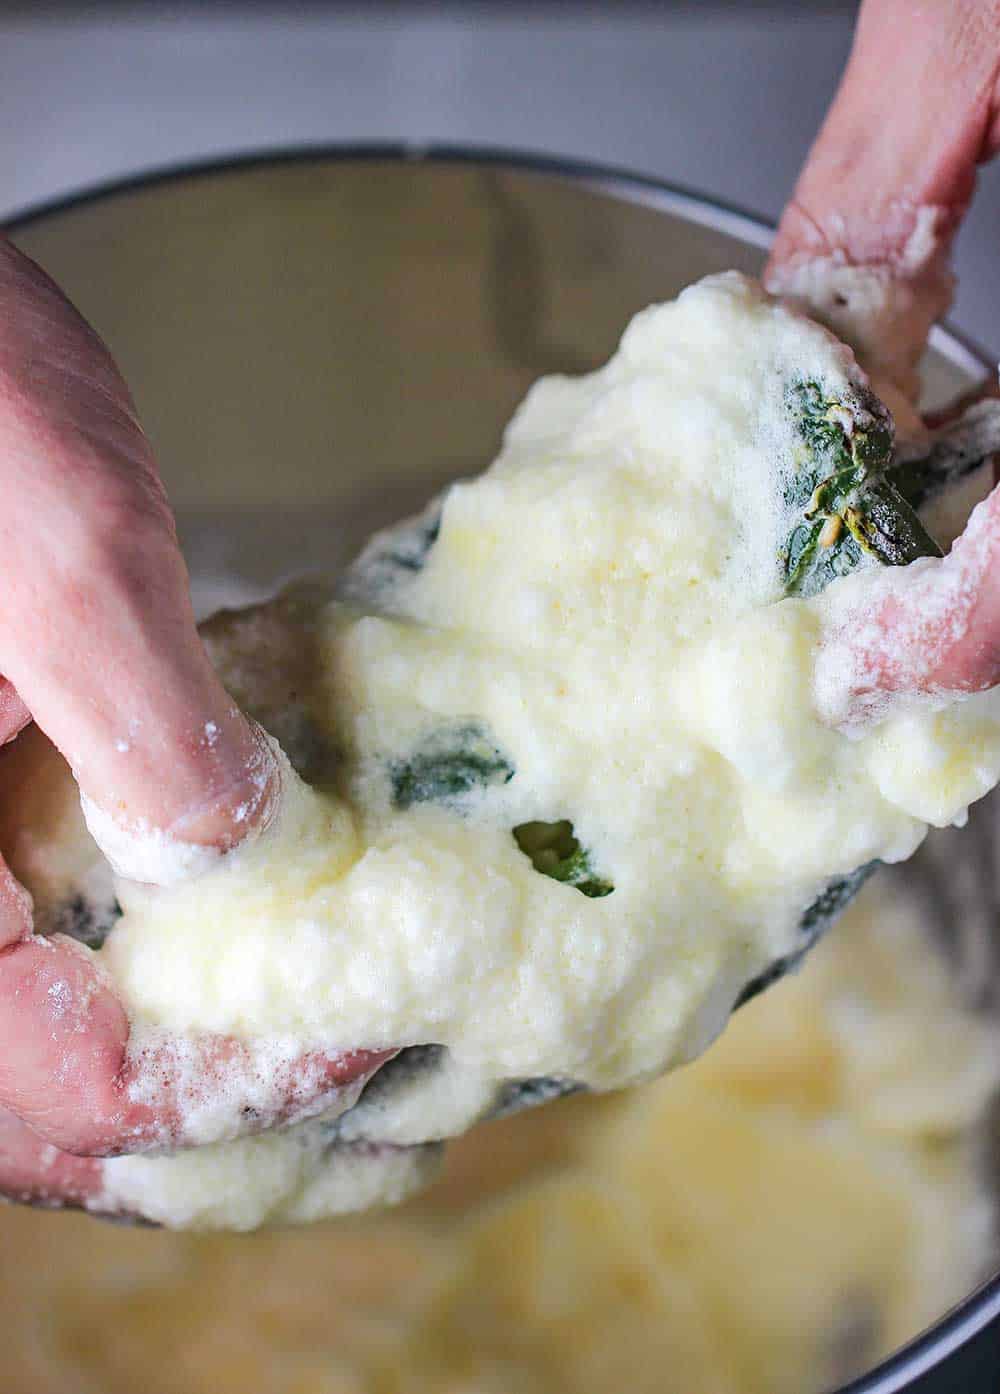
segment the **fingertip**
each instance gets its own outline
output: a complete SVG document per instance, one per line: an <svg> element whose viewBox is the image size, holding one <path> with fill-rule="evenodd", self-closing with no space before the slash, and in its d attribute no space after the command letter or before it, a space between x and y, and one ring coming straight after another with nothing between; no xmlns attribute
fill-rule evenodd
<svg viewBox="0 0 1000 1394"><path fill-rule="evenodd" d="M269 827L279 805L282 789L282 763L277 745L230 702L227 714L203 723L192 758L188 742L188 776L174 793L149 783L131 803L82 790L81 803L89 832L116 873L125 879L162 886L194 878L210 869L223 855Z"/></svg>
<svg viewBox="0 0 1000 1394"><path fill-rule="evenodd" d="M45 1140L20 1119L11 1113L0 1109L0 1194L17 1203L50 1207L87 1206L99 1198L103 1189L103 1165L99 1159L68 1154Z"/></svg>
<svg viewBox="0 0 1000 1394"><path fill-rule="evenodd" d="M127 1016L91 952L68 938L47 939L33 934L0 952L0 1039L5 1043L0 1065L0 1106L15 1113L48 1141L70 1152L91 1153L102 1151L115 1113L115 1084L124 1060L129 1031Z"/></svg>
<svg viewBox="0 0 1000 1394"><path fill-rule="evenodd" d="M33 932L33 902L30 894L11 872L0 855L0 952L8 946L24 939Z"/></svg>
<svg viewBox="0 0 1000 1394"><path fill-rule="evenodd" d="M7 679L0 677L0 746L16 737L31 722L31 714L12 685Z"/></svg>
<svg viewBox="0 0 1000 1394"><path fill-rule="evenodd" d="M919 571L909 567L885 568L872 573L866 592L834 618L816 659L815 690L821 715L832 725L850 729L884 718L915 697L960 698L1000 684L1000 488L995 488L974 510L947 557L920 560Z"/></svg>
<svg viewBox="0 0 1000 1394"><path fill-rule="evenodd" d="M285 1125L320 1113L340 1102L342 1112L345 1105L345 1091L350 1091L350 1102L354 1101L371 1078L390 1060L398 1054L397 1048L382 1051L362 1050L329 1053L313 1052L302 1056L296 1067L297 1078L287 1090L289 1101L280 1121Z"/></svg>
<svg viewBox="0 0 1000 1394"><path fill-rule="evenodd" d="M170 835L189 844L229 851L253 834L264 830L274 817L282 792L282 761L277 743L232 703L226 724L205 722L202 744L213 756L213 768L208 797L185 810L169 827Z"/></svg>
<svg viewBox="0 0 1000 1394"><path fill-rule="evenodd" d="M351 1051L292 1053L268 1039L243 1041L222 1036L172 1037L154 1032L144 1040L141 1034L131 1044L119 1081L117 1128L120 1141L104 1153L144 1150L147 1146L187 1148L227 1141L294 1124L319 1115L336 1115L353 1105L368 1080L396 1051Z"/></svg>

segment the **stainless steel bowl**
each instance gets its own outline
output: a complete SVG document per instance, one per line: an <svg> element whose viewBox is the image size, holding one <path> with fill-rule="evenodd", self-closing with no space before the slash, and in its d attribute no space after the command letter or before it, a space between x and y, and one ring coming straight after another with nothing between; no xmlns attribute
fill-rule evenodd
<svg viewBox="0 0 1000 1394"><path fill-rule="evenodd" d="M339 567L373 528L412 511L446 480L481 468L494 454L502 427L529 384L543 372L588 370L608 357L631 313L713 270L759 270L770 230L748 216L656 182L593 167L480 151L378 147L297 152L171 172L104 189L22 216L12 230L16 241L52 273L110 343L132 385L158 451L202 606L221 598L263 596L290 574ZM995 854L996 803L987 800L962 836L940 835L898 878L900 894L913 895L939 922L957 968L984 1007L992 1006L1000 975L994 947L1000 866ZM913 1388L1000 1315L1000 1274L911 1345L843 1393L875 1394ZM986 357L951 332L937 331L925 366L929 402L943 401L986 375ZM973 1390L966 1377L932 1387Z"/></svg>

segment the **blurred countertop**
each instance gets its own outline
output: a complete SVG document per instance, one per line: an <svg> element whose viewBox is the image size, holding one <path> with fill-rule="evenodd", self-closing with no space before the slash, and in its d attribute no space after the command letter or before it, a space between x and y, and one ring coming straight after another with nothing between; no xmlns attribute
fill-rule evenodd
<svg viewBox="0 0 1000 1394"><path fill-rule="evenodd" d="M0 5L0 217L99 182L182 162L305 143L401 140L510 147L619 165L715 195L772 219L780 210L831 95L848 51L856 5L744 0L649 4L496 3L238 4L41 3ZM1000 281L995 228L1000 224L1000 167L987 171L958 249L960 288L952 322L996 352L1000 346Z"/></svg>

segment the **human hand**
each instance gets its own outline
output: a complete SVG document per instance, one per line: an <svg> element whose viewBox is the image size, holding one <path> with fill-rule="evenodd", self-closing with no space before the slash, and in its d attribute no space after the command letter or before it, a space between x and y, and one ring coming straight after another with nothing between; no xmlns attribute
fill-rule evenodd
<svg viewBox="0 0 1000 1394"><path fill-rule="evenodd" d="M208 661L195 627L172 514L127 388L103 344L41 270L0 238L0 742L10 741L32 717L65 756L124 873L143 879L221 854L266 824L279 793L276 766L262 733L234 706ZM304 1057L273 1077L252 1048L218 1038L200 1041L193 1060L168 1041L139 1054L129 1052L130 1021L91 953L69 939L34 935L31 900L0 857L0 1191L20 1198L81 1203L100 1195L100 1155L193 1141L183 1105L195 1074L202 1102L218 1093L220 1133L235 1134L249 1109L257 1129L317 1111L347 1086L368 1077L387 1056L369 1052Z"/></svg>
<svg viewBox="0 0 1000 1394"><path fill-rule="evenodd" d="M950 305L953 281L948 262L952 241L974 192L977 166L1000 151L1000 0L946 0L918 7L905 0L869 0L862 5L853 52L844 79L780 224L765 279L770 290L798 300L855 347L880 390L916 399L916 369L930 326ZM995 493L973 516L948 558L878 575L864 602L826 641L820 661L832 679L820 684L839 698L825 715L846 725L886 708L895 696L975 692L1000 682L1000 500Z"/></svg>

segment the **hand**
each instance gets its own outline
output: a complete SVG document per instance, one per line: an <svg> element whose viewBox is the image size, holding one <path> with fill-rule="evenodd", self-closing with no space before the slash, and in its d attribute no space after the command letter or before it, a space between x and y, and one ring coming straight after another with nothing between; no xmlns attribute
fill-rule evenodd
<svg viewBox="0 0 1000 1394"><path fill-rule="evenodd" d="M103 344L41 270L0 238L0 702L0 744L13 738L32 717L69 761L81 789L113 827L161 832L183 847L221 854L266 822L277 795L275 766L262 734L239 712L213 672L197 634L172 515L129 393ZM30 897L0 862L0 1193L78 1203L100 1190L100 1163L69 1154L107 1155L157 1144L190 1142L180 1094L191 1085L169 1043L138 1057L129 1054L128 1016L90 953L69 940L34 935ZM387 1056L368 1052L304 1058L281 1079L263 1079L252 1049L216 1038L198 1044L197 1078L203 1095L225 1086L230 1132L252 1104L256 1128L316 1110L331 1093L370 1074Z"/></svg>
<svg viewBox="0 0 1000 1394"><path fill-rule="evenodd" d="M880 388L886 380L912 399L916 396L916 367L930 327L951 302L952 279L948 264L951 243L974 192L976 167L1000 151L1000 0L941 0L917 7L906 0L868 0L862 7L851 58L840 88L779 227L766 277L770 290L799 299L853 345ZM822 660L829 671L845 675L839 685L841 702L826 715L848 724L886 706L886 699L896 694L973 692L1000 682L1000 501L995 494L975 514L948 558L897 574L887 571L873 584L863 613L856 613L827 641Z"/></svg>

